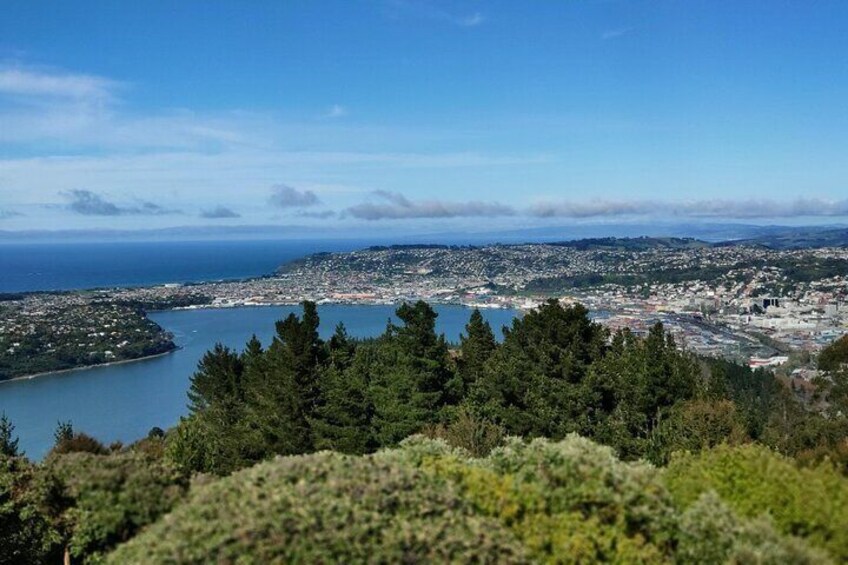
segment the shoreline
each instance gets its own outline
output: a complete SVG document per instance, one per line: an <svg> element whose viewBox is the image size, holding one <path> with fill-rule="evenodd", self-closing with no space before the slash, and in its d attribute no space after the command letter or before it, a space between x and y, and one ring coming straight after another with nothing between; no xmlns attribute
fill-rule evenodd
<svg viewBox="0 0 848 565"><path fill-rule="evenodd" d="M75 367L53 371L47 371L0 380L0 386L6 383L33 379L46 376L57 375L150 360L172 354L182 349L180 345L168 351L141 357ZM144 316L150 320L150 314L204 310L221 310L245 308L263 308L294 307L299 305L301 301L296 302L292 301L283 303L223 304L207 304L146 311ZM349 302L320 299L315 302L319 305L348 306L395 306L405 301L384 302L378 301ZM523 311L521 307L497 306L490 306L467 304L457 301L439 301L429 303L451 306L457 306L469 309L478 308Z"/></svg>
<svg viewBox="0 0 848 565"><path fill-rule="evenodd" d="M172 354L182 349L179 345L168 351L136 358L82 366L54 371L48 371L27 375L23 375L7 379L0 381L0 386L7 383L24 380L29 380L44 376L59 375L67 373L76 372L105 367L114 366L150 360Z"/></svg>

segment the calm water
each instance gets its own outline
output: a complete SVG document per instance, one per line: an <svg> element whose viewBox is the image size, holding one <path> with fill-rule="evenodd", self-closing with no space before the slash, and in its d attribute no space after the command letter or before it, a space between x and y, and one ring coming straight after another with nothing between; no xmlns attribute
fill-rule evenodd
<svg viewBox="0 0 848 565"><path fill-rule="evenodd" d="M344 251L358 249L368 245L366 241L299 240L295 241L219 241L161 242L0 244L0 292L12 292L46 290L66 290L123 286L136 286L246 278L271 274L280 264L319 251Z"/></svg>
<svg viewBox="0 0 848 565"><path fill-rule="evenodd" d="M44 376L28 380L0 383L0 412L5 411L15 425L22 447L32 459L41 458L51 446L57 421L71 421L76 429L90 434L107 443L116 440L128 442L144 437L153 426L172 427L186 411L186 394L190 376L202 355L217 342L240 349L254 332L264 344L269 343L274 331L274 322L300 309L296 307L270 307L177 311L154 313L150 317L175 334L175 341L183 349L155 359ZM319 307L322 337L329 337L338 322L343 321L350 334L359 337L375 336L385 330L387 320L393 315L394 308L389 306L356 306L327 305ZM451 341L457 341L470 315L470 310L459 306L438 306L437 328ZM483 310L499 337L501 327L510 324L515 312L507 310Z"/></svg>

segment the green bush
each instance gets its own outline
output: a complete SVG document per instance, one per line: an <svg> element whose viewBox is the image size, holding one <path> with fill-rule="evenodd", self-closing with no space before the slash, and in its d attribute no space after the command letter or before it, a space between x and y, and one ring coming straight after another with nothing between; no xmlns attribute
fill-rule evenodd
<svg viewBox="0 0 848 565"><path fill-rule="evenodd" d="M730 508L740 515L753 518L767 514L780 532L803 538L811 545L825 549L835 558L843 562L848 561L848 480L830 465L811 468L799 467L795 462L757 444L736 447L722 446L695 455L684 454L674 457L665 475L665 481L679 505L686 507L697 501L706 492L715 491Z"/></svg>
<svg viewBox="0 0 848 565"><path fill-rule="evenodd" d="M537 439L527 443L512 437L505 446L494 450L487 459L474 462L451 456L425 462L425 466L461 485L464 496L472 501L480 514L494 517L513 531L526 547L533 561L568 562L662 562L672 557L676 515L671 499L659 480L657 470L645 463L626 463L617 459L612 450L575 435L571 435L559 442Z"/></svg>
<svg viewBox="0 0 848 565"><path fill-rule="evenodd" d="M738 518L718 497L713 490L705 493L682 515L678 542L677 561L684 563L751 563L780 565L784 564L823 563L830 561L824 554L812 551L797 539L783 538L774 529L769 521L764 519L747 522Z"/></svg>
<svg viewBox="0 0 848 565"><path fill-rule="evenodd" d="M50 517L49 508L53 493L51 486L38 472L38 468L22 457L10 457L0 454L0 564L58 562L61 555L61 538Z"/></svg>
<svg viewBox="0 0 848 565"><path fill-rule="evenodd" d="M425 427L422 433L429 438L442 439L452 446L464 449L473 457L483 457L487 455L495 448L503 443L504 433L501 427L485 419L477 417L467 407L462 407L457 410L448 423L442 423Z"/></svg>
<svg viewBox="0 0 848 565"><path fill-rule="evenodd" d="M43 471L61 485L61 497L64 502L61 518L71 556L87 562L119 543L127 540L138 532L141 527L151 523L170 510L184 495L188 485L183 476L170 466L143 453L129 452L107 455L79 452L50 456L45 463Z"/></svg>
<svg viewBox="0 0 848 565"><path fill-rule="evenodd" d="M573 435L559 442L538 439L527 443L512 437L485 458L472 458L466 450L450 447L445 441L413 436L398 448L363 457L328 452L279 458L193 488L188 501L107 557L113 563L173 562L178 563L480 562L619 563L814 563L827 562L826 555L812 551L800 540L786 537L764 521L740 517L712 494L692 500L684 513L664 484L664 473L647 463L625 463L616 458L611 449Z"/></svg>
<svg viewBox="0 0 848 565"><path fill-rule="evenodd" d="M526 562L521 546L510 532L491 519L474 515L471 505L461 498L452 484L424 471L381 458L348 456L327 452L312 455L286 457L258 465L196 489L188 502L109 556L112 563L178 562L182 563L237 562L283 563L382 562Z"/></svg>

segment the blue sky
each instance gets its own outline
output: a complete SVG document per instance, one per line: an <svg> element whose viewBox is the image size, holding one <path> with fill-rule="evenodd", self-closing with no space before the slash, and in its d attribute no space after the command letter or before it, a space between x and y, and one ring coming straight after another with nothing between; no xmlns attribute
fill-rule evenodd
<svg viewBox="0 0 848 565"><path fill-rule="evenodd" d="M848 211L848 2L575 0L512 2L393 0L318 2L51 2L5 0L0 21L0 230L134 228L201 225L265 225L358 226L362 229L474 229L587 222L664 220L811 223L845 221Z"/></svg>

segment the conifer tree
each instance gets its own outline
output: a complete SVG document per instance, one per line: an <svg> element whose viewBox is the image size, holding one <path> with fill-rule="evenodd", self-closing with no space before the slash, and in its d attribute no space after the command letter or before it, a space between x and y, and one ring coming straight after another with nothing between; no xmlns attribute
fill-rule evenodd
<svg viewBox="0 0 848 565"><path fill-rule="evenodd" d="M398 327L390 326L377 343L377 354L370 370L369 394L374 407L373 426L375 439L381 446L392 445L420 430L424 425L438 421L442 415L442 409L455 400L457 388L454 378L448 367L448 351L444 336L437 336L435 332L435 321L438 315L427 303L420 301L414 304L403 304L395 312L404 324Z"/></svg>
<svg viewBox="0 0 848 565"><path fill-rule="evenodd" d="M243 356L221 344L217 344L212 350L206 353L198 364L198 369L192 377L189 393L191 417L191 424L185 424L183 431L204 439L199 445L202 449L202 453L192 455L191 459L204 462L204 471L226 474L251 462L253 458L245 456L244 449L245 443L240 432L240 426L246 414L246 396Z"/></svg>
<svg viewBox="0 0 848 565"><path fill-rule="evenodd" d="M20 455L18 447L20 438L14 437L14 431L15 427L4 412L0 417L0 455L4 455L10 457L16 457Z"/></svg>
<svg viewBox="0 0 848 565"><path fill-rule="evenodd" d="M494 334L489 324L483 317L479 310L475 308L471 314L469 322L466 326L466 334L460 337L460 358L458 364L459 373L463 384L463 391L468 391L475 381L482 376L484 366L495 350L497 345Z"/></svg>
<svg viewBox="0 0 848 565"><path fill-rule="evenodd" d="M251 383L249 426L259 434L269 453L278 454L290 454L310 452L313 446L310 424L320 403L319 371L325 355L324 346L318 335L319 319L315 304L307 301L302 304L303 312L301 317L291 314L276 324L277 334L264 356L262 369Z"/></svg>
<svg viewBox="0 0 848 565"><path fill-rule="evenodd" d="M317 409L311 424L316 449L327 449L356 454L367 453L377 447L371 432L373 407L369 393L370 376L375 356L375 347L372 343L353 348L347 337L343 327L338 328L330 343L330 363L321 374L321 395L323 402Z"/></svg>

